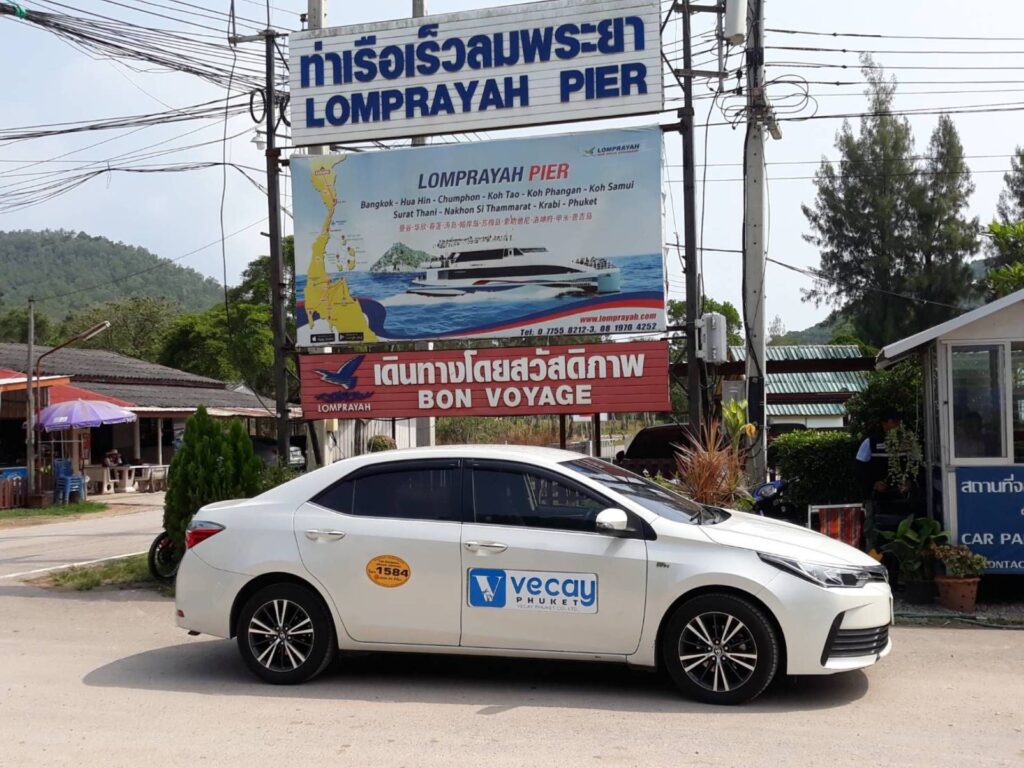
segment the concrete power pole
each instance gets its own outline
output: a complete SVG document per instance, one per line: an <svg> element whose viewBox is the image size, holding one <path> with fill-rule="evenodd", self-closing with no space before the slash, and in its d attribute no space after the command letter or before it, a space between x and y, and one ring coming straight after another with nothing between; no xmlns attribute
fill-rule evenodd
<svg viewBox="0 0 1024 768"><path fill-rule="evenodd" d="M746 341L746 390L749 421L757 427L757 434L751 443L748 470L751 482L762 482L766 475L765 304L764 300L765 264L765 220L764 135L766 123L772 118L765 90L763 34L763 0L750 0L747 22L747 121L744 157L743 316ZM773 135L779 130L774 126Z"/></svg>
<svg viewBox="0 0 1024 768"><path fill-rule="evenodd" d="M35 494L35 425L34 421L35 413L33 374L34 362L34 300L30 298L28 302L28 318L26 384L26 491L27 497ZM26 500L27 505L31 505L27 498Z"/></svg>

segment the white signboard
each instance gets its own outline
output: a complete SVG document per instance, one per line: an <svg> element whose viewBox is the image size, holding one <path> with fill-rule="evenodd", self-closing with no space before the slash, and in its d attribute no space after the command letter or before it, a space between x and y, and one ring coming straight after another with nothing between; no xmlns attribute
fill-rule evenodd
<svg viewBox="0 0 1024 768"><path fill-rule="evenodd" d="M304 145L473 131L653 113L663 108L659 0L552 0L535 3L294 33L290 37L290 74L292 135L295 145Z"/></svg>

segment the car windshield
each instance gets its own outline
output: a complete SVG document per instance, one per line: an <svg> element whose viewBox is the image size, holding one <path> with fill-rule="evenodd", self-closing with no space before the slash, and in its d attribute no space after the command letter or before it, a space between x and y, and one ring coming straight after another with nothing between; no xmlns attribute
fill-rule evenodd
<svg viewBox="0 0 1024 768"><path fill-rule="evenodd" d="M588 457L561 463L566 467L597 481L662 517L679 522L698 524L714 524L728 518L728 513L720 509L699 504L648 479L600 459Z"/></svg>

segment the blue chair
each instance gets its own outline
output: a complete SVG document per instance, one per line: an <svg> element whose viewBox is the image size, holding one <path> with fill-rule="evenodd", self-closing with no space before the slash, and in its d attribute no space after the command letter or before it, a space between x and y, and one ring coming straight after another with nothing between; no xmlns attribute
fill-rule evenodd
<svg viewBox="0 0 1024 768"><path fill-rule="evenodd" d="M53 464L54 468L54 502L61 504L66 504L70 502L71 493L77 492L80 501L87 501L87 478L72 474L71 461L67 459L56 459Z"/></svg>

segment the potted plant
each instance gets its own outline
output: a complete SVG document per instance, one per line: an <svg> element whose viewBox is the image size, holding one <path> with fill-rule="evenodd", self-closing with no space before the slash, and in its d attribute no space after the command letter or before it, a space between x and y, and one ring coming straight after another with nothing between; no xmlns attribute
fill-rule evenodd
<svg viewBox="0 0 1024 768"><path fill-rule="evenodd" d="M946 575L934 577L938 590L939 603L946 608L966 613L975 613L977 593L981 573L987 566L987 560L984 555L974 553L965 545L944 545L936 547L935 556L945 567Z"/></svg>
<svg viewBox="0 0 1024 768"><path fill-rule="evenodd" d="M936 520L923 517L915 519L912 515L901 521L896 531L882 531L878 534L886 542L881 548L881 552L893 554L899 564L900 581L905 589L904 595L908 602L916 604L927 604L934 600L936 588L934 577L934 563L936 546L948 543L949 535Z"/></svg>

